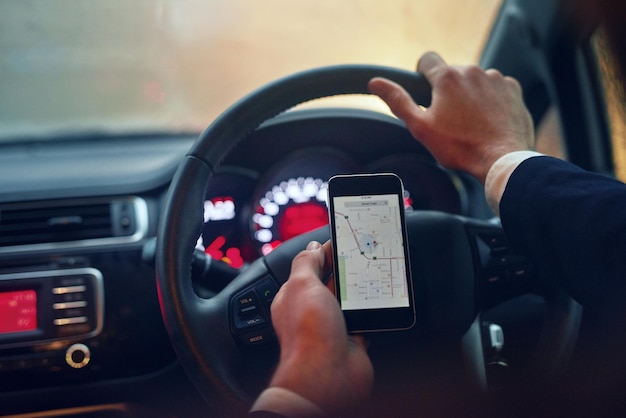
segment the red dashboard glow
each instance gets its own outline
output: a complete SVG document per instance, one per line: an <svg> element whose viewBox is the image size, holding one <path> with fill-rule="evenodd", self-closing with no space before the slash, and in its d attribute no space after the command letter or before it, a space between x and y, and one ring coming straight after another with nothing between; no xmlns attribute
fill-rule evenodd
<svg viewBox="0 0 626 418"><path fill-rule="evenodd" d="M222 251L223 247L227 242L225 236L219 236L205 248L205 252L209 255L216 260L220 260L230 265L234 268L240 268L244 266L244 261L241 255L241 251L235 247L228 248L224 251Z"/></svg>
<svg viewBox="0 0 626 418"><path fill-rule="evenodd" d="M0 292L0 334L20 332L35 330L37 327L37 311L36 307L37 295L34 290L19 290L21 291Z"/></svg>
<svg viewBox="0 0 626 418"><path fill-rule="evenodd" d="M328 224L328 213L325 207L315 203L310 202L308 203L301 203L287 208L280 220L279 229L282 240L287 240L322 226Z"/></svg>

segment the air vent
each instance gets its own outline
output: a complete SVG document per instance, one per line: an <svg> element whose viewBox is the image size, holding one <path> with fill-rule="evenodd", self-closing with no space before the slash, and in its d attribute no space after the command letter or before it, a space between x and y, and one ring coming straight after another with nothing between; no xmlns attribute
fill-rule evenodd
<svg viewBox="0 0 626 418"><path fill-rule="evenodd" d="M25 205L11 205L0 207L0 247L23 246L97 240L116 238L130 237L136 234L138 230L137 205L138 200L145 204L142 200L134 198L121 198L123 199L41 202Z"/></svg>

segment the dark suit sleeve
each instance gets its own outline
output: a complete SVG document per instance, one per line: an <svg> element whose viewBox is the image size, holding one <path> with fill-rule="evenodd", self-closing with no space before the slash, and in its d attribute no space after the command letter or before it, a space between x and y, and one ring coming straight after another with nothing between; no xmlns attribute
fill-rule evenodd
<svg viewBox="0 0 626 418"><path fill-rule="evenodd" d="M576 299L585 307L604 307L624 305L626 273L626 185L614 179L585 171L569 163L550 157L536 157L524 161L511 175L500 204L502 225L512 245L530 257L542 272L554 278Z"/></svg>

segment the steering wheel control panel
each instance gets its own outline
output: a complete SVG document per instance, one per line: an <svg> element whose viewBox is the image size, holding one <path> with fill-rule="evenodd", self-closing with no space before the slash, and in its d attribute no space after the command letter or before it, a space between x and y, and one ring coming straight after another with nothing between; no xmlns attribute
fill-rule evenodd
<svg viewBox="0 0 626 418"><path fill-rule="evenodd" d="M534 266L527 258L512 251L503 231L499 228L489 228L473 229L469 232L474 238L477 261L475 264L478 270L477 275L479 286L478 293L483 306L493 305L516 294L530 292L535 272Z"/></svg>
<svg viewBox="0 0 626 418"><path fill-rule="evenodd" d="M231 329L239 344L245 347L253 347L263 345L275 341L270 315L270 306L278 290L278 286L273 278L268 275L256 284L245 289L237 294L232 298L230 303L231 319Z"/></svg>

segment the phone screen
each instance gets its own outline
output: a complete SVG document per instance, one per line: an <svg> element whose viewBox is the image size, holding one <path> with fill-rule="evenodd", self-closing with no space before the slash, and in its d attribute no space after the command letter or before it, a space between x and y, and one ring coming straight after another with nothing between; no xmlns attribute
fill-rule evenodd
<svg viewBox="0 0 626 418"><path fill-rule="evenodd" d="M374 195L342 196L333 197L337 268L340 302L342 310L356 310L406 307L410 306L403 235L403 225L401 221L401 201L396 194L378 194Z"/></svg>

